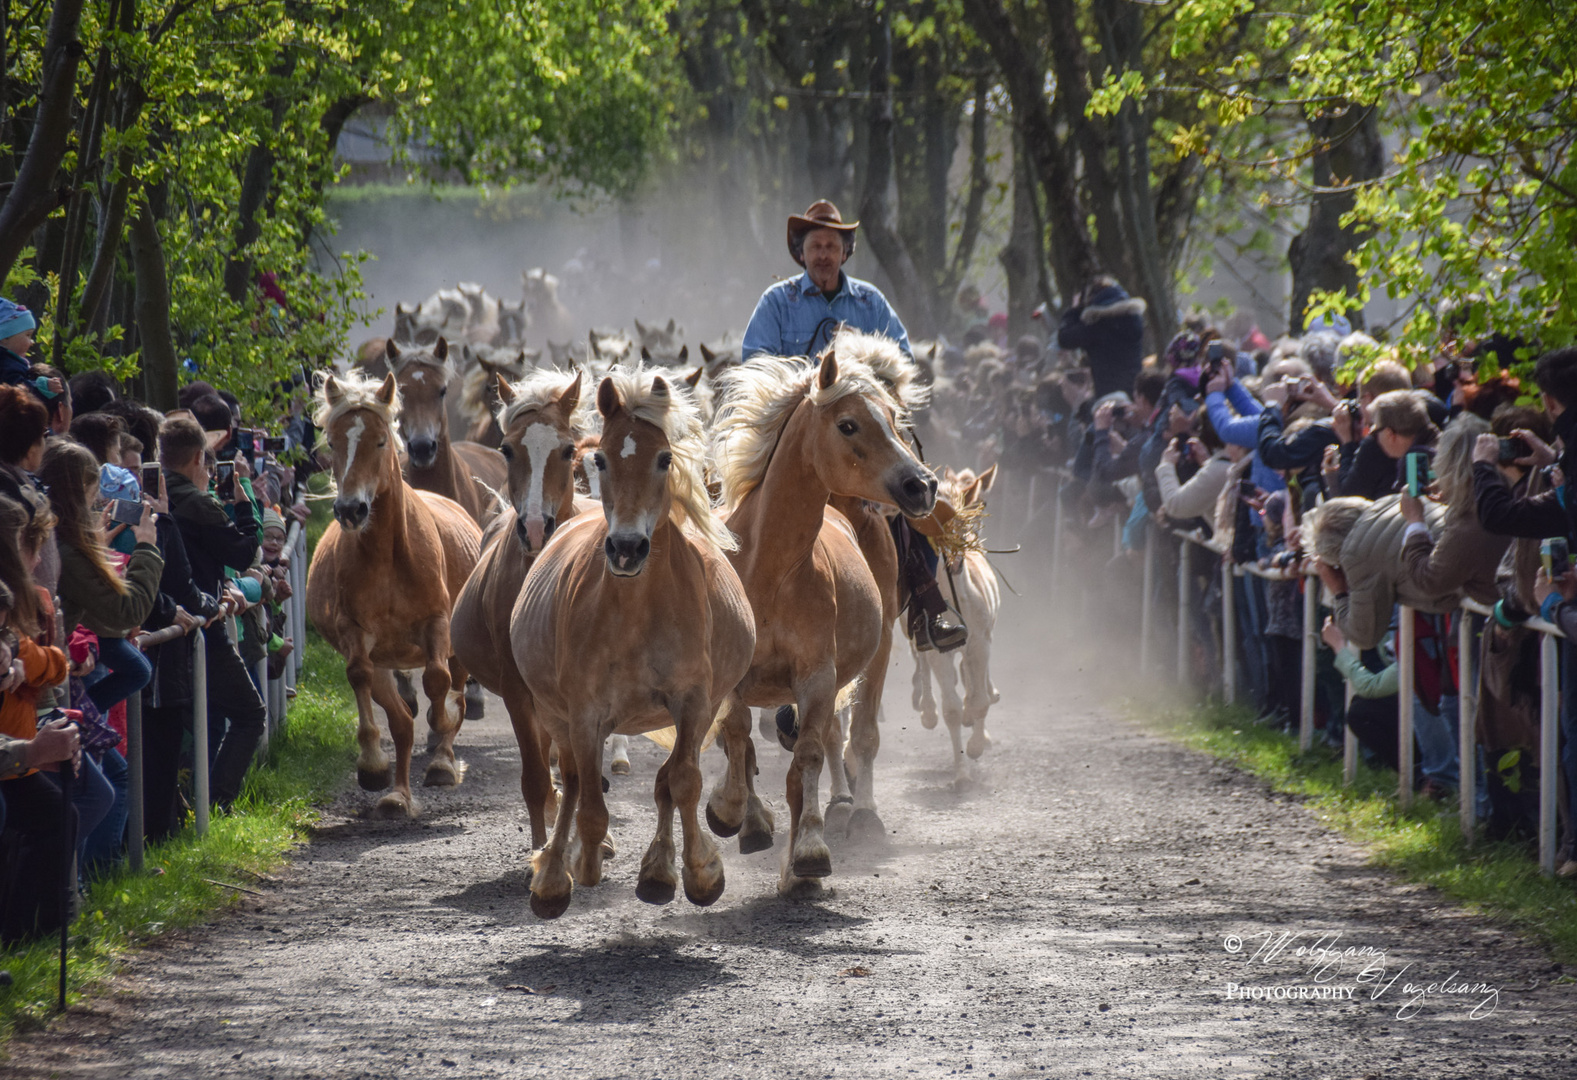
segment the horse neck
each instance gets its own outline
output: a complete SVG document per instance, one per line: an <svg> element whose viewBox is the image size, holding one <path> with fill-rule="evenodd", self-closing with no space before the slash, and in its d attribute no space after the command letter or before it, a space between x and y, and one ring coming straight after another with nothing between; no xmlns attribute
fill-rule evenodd
<svg viewBox="0 0 1577 1080"><path fill-rule="evenodd" d="M830 493L804 452L810 433L813 413L809 402L800 402L787 422L758 487L747 494L729 525L741 537L741 550L747 552L755 565L793 565L811 550L820 531Z"/></svg>

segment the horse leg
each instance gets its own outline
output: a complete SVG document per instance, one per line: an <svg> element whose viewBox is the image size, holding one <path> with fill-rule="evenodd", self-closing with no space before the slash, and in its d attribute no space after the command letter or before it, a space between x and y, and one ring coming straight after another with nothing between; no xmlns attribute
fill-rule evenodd
<svg viewBox="0 0 1577 1080"><path fill-rule="evenodd" d="M670 776L682 741L677 740L670 755L659 768L654 785L654 799L657 809L657 829L651 844L641 860L636 889L637 898L647 903L661 905L671 902L675 895L679 878L674 863L674 847L672 833L674 802L670 787Z"/></svg>
<svg viewBox="0 0 1577 1080"><path fill-rule="evenodd" d="M915 666L912 678L912 707L919 713L922 725L926 730L934 729L939 721L932 689L928 654L916 650L911 642L910 647Z"/></svg>
<svg viewBox="0 0 1577 1080"><path fill-rule="evenodd" d="M410 789L410 767L414 737L414 719L400 698L392 669L376 668L372 671L371 692L374 699L388 715L390 732L395 748L395 758L392 791L376 803L375 812L379 817L396 818L415 818L419 812L419 806Z"/></svg>
<svg viewBox="0 0 1577 1080"><path fill-rule="evenodd" d="M964 714L973 729L967 748L969 758L978 759L992 742L985 730L985 719L990 705L995 697L995 689L992 685L989 674L990 640L985 634L970 637L962 652L960 666L965 688Z"/></svg>
<svg viewBox="0 0 1577 1080"><path fill-rule="evenodd" d="M609 819L601 783L601 763L603 741L600 720L592 715L575 719L570 728L568 754L561 755L561 770L570 759L584 780L576 815L578 830L578 846L573 860L575 881L583 887L595 886L601 882L601 868Z"/></svg>
<svg viewBox="0 0 1577 1080"><path fill-rule="evenodd" d="M428 725L431 733L437 735L437 744L431 747L432 758L426 770L423 782L425 786L456 786L461 780L453 748L456 737L463 721L464 705L461 692L465 681L465 671L453 657L446 663L436 658L444 653L429 653L430 659L423 672L423 688L429 699Z"/></svg>
<svg viewBox="0 0 1577 1080"><path fill-rule="evenodd" d="M842 836L847 834L850 820L854 807L854 799L850 790L848 770L844 767L842 754L828 755L828 773L830 778L831 794L825 813L825 828L829 835ZM845 707L834 714L835 728L834 733L836 746L842 748L846 746L846 737L850 722L851 707Z"/></svg>
<svg viewBox="0 0 1577 1080"><path fill-rule="evenodd" d="M544 919L557 918L569 907L574 885L566 866L565 854L574 815L573 810L581 793L580 777L573 753L564 753L560 759L560 769L563 782L563 805L547 845L535 853L531 861L530 906L537 916ZM599 787L594 781L588 788Z"/></svg>
<svg viewBox="0 0 1577 1080"><path fill-rule="evenodd" d="M629 775L631 768L629 756L629 739L627 735L615 734L608 739L608 746L610 757L610 770L613 775Z"/></svg>
<svg viewBox="0 0 1577 1080"><path fill-rule="evenodd" d="M829 670L818 675L814 683L799 688L800 732L786 778L786 793L791 815L790 841L787 847L779 885L779 894L787 896L814 895L820 888L818 879L831 874L831 856L824 837L824 823L819 802L819 778L825 759L825 747L833 722L835 689L833 673Z"/></svg>
<svg viewBox="0 0 1577 1080"><path fill-rule="evenodd" d="M866 670L853 705L848 742L843 759L852 767L854 807L848 825L848 834L852 837L881 837L886 835L886 830L877 812L874 795L874 765L880 745L879 715L892 644L892 623L885 623L877 651Z"/></svg>
<svg viewBox="0 0 1577 1080"><path fill-rule="evenodd" d="M374 671L371 661L362 655L347 661L346 674L357 702L358 722L357 739L360 749L357 764L358 785L366 791L382 791L390 786L390 765L388 757L381 747L381 734L373 709L372 687Z"/></svg>
<svg viewBox="0 0 1577 1080"><path fill-rule="evenodd" d="M508 680L503 698L517 741L521 756L521 789L530 821L532 849L545 845L547 827L556 816L557 807L556 796L543 751L543 740L534 719L532 702L529 692L518 678Z"/></svg>
<svg viewBox="0 0 1577 1080"><path fill-rule="evenodd" d="M697 688L676 706L670 706L677 730L676 743L667 763L669 770L666 780L666 812L661 813L660 829L666 836L670 854L672 849L671 822L673 809L677 804L683 831L683 882L687 898L697 906L709 906L721 896L725 886L723 863L716 846L700 827L697 810L701 795L703 779L699 764L700 746L714 714L704 693Z"/></svg>
<svg viewBox="0 0 1577 1080"><path fill-rule="evenodd" d="M748 854L772 847L775 824L774 816L755 792L754 779L758 770L750 725L750 710L736 697L731 697L722 708L724 715L721 736L728 767L725 777L713 790L706 807L707 824L716 835L726 837L739 833L740 854Z"/></svg>
<svg viewBox="0 0 1577 1080"><path fill-rule="evenodd" d="M954 784L959 785L966 784L969 779L963 754L962 729L965 723L964 707L958 693L958 678L954 659L950 654L932 653L927 657L938 685L943 715L953 748Z"/></svg>

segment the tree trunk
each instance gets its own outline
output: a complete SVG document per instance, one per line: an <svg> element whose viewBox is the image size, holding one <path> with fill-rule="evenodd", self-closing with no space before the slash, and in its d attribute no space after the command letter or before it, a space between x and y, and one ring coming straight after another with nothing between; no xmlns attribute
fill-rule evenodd
<svg viewBox="0 0 1577 1080"><path fill-rule="evenodd" d="M247 303L251 291L253 272L253 261L247 250L261 235L261 225L258 218L268 197L275 158L274 152L265 135L249 152L243 173L237 212L237 224L232 251L224 270L224 286L226 294L238 304ZM276 90L269 94L267 104L273 119L272 131L277 131L283 122L286 105L285 94ZM270 73L273 80L287 79L296 66L293 53L276 63Z"/></svg>
<svg viewBox="0 0 1577 1080"><path fill-rule="evenodd" d="M1340 218L1355 206L1355 193L1345 190L1319 190L1311 201L1307 225L1289 244L1288 257L1292 272L1292 290L1288 332L1300 333L1306 325L1308 302L1314 290L1358 292L1357 271L1347 258L1364 239L1358 231L1341 225ZM1384 160L1377 110L1351 107L1339 114L1328 113L1308 119L1308 126L1317 148L1312 160L1314 185L1320 189L1332 189L1381 176ZM1364 328L1363 306L1355 304L1345 311L1354 329Z"/></svg>
<svg viewBox="0 0 1577 1080"><path fill-rule="evenodd" d="M1008 290L1008 333L1013 340L1029 331L1033 309L1040 301L1037 233L1040 227L1036 208L1031 165L1020 133L1014 132L1012 164L1012 216L1008 242L998 256L1006 277Z"/></svg>
<svg viewBox="0 0 1577 1080"><path fill-rule="evenodd" d="M953 296L962 283L972 261L980 232L985 197L989 186L989 119L987 108L989 81L983 77L977 80L971 128L970 178L958 242L954 250L942 291L944 299L950 304Z"/></svg>
<svg viewBox="0 0 1577 1080"><path fill-rule="evenodd" d="M155 217L146 199L139 204L130 228L130 244L136 282L136 322L141 343L145 390L148 404L157 410L167 411L177 407L178 381L178 362L170 325L170 296L165 259Z"/></svg>
<svg viewBox="0 0 1577 1080"><path fill-rule="evenodd" d="M70 198L70 188L54 187L69 137L77 69L85 50L77 37L84 0L55 0L46 37L39 101L29 144L14 184L0 210L0 282L6 278L37 227Z"/></svg>
<svg viewBox="0 0 1577 1080"><path fill-rule="evenodd" d="M893 286L895 304L912 338L933 336L936 328L928 290L897 230L897 215L892 202L894 152L894 120L890 81L892 49L889 17L884 13L880 18L873 53L868 162L860 214L861 228Z"/></svg>

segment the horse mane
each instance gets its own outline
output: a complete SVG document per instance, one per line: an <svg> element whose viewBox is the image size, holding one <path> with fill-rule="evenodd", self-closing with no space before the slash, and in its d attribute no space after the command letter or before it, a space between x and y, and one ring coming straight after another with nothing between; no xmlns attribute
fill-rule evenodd
<svg viewBox="0 0 1577 1080"><path fill-rule="evenodd" d="M500 399L496 412L496 418L501 430L506 430L524 412L543 408L556 402L575 377L576 372L552 368L538 368L530 371L520 379L509 383L516 396L512 402L505 403ZM594 395L583 392L575 412L569 419L572 432L579 434L590 428L588 412L595 412L592 402Z"/></svg>
<svg viewBox="0 0 1577 1080"><path fill-rule="evenodd" d="M857 354L836 353L838 378L825 390L818 385L819 366L800 359L758 356L727 371L717 379L722 402L714 422L713 455L720 479L724 511L732 511L751 490L760 485L789 414L804 399L821 406L853 394L877 398L894 408L899 424L907 422L907 409L884 384L874 368Z"/></svg>
<svg viewBox="0 0 1577 1080"><path fill-rule="evenodd" d="M366 409L379 415L387 424L397 453L403 456L404 448L397 421L401 410L401 399L397 390L391 403L386 405L376 396L383 383L382 379L369 377L357 367L345 375L332 376L342 392L340 402L330 405L325 390L327 379L320 380L315 395L318 404L313 415L313 424L325 435L337 420L346 413L356 409Z"/></svg>
<svg viewBox="0 0 1577 1080"><path fill-rule="evenodd" d="M866 333L845 327L837 331L830 344L841 367L850 358L865 363L906 411L915 412L924 409L929 403L930 389L919 381L919 366L913 359L904 353L895 340L883 335Z"/></svg>
<svg viewBox="0 0 1577 1080"><path fill-rule="evenodd" d="M444 360L439 360L431 346L410 347L403 349L397 361L391 362L386 361L389 370L395 373L396 377L409 366L415 364L433 368L442 373L443 385L447 385L459 375L453 359L458 346L450 344Z"/></svg>
<svg viewBox="0 0 1577 1080"><path fill-rule="evenodd" d="M672 521L723 551L738 549L738 541L714 514L706 479L707 442L703 420L688 388L669 374L639 366L633 369L618 367L608 372L625 410L633 417L658 427L668 441L672 459L668 472L668 484L672 502ZM669 390L666 395L653 392L654 382L662 374Z"/></svg>

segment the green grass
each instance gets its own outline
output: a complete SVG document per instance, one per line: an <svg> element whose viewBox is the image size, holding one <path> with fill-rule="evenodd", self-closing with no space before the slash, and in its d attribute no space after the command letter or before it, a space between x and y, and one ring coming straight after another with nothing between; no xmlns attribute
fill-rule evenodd
<svg viewBox="0 0 1577 1080"><path fill-rule="evenodd" d="M1296 737L1257 723L1251 710L1240 707L1209 706L1160 719L1166 733L1180 742L1226 760L1269 783L1277 791L1302 797L1322 820L1368 848L1373 862L1411 880L1433 886L1471 907L1539 938L1562 963L1577 962L1577 880L1544 877L1528 844L1477 842L1470 850L1463 841L1455 800L1437 803L1419 796L1406 812L1396 802L1398 779L1394 771L1372 769L1360 762L1354 785L1343 787L1340 751L1318 745L1305 754L1299 752Z"/></svg>
<svg viewBox="0 0 1577 1080"><path fill-rule="evenodd" d="M354 706L339 657L314 634L309 634L301 683L286 722L269 747L266 761L254 767L232 812L214 817L207 835L199 839L190 827L168 843L147 850L144 873L119 872L95 883L71 934L68 1002L101 986L128 950L160 933L202 922L246 895L214 881L247 887L282 864L316 818L315 806L329 799L350 781L356 752ZM58 996L58 936L0 956L0 966L12 972L13 986L0 990L0 1049L15 1032L38 1027L51 1016Z"/></svg>

